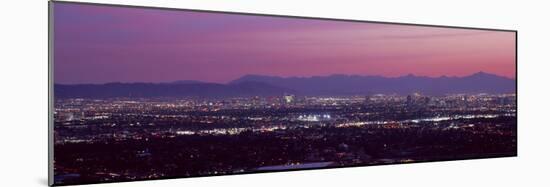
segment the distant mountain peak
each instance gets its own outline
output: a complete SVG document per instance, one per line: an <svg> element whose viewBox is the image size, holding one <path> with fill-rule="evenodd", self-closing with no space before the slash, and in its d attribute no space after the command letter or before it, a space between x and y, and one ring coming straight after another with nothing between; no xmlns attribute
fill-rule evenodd
<svg viewBox="0 0 550 187"><path fill-rule="evenodd" d="M487 73L483 71L478 71L480 72L477 72L471 75L476 76L485 76L489 75L494 76L494 74Z"/></svg>
<svg viewBox="0 0 550 187"><path fill-rule="evenodd" d="M401 94L416 91L421 91L425 93L432 94L465 93L479 93L483 92L490 93L508 93L513 92L515 85L515 81L509 78L481 71L467 76L442 76L438 77L420 76L411 73L409 74L397 77L389 77L369 75L356 75L336 74L320 76L302 77L283 77L255 75L247 75L233 81L232 84L246 82L263 82L283 88L289 88L306 95L347 95L371 93L397 93Z"/></svg>
<svg viewBox="0 0 550 187"><path fill-rule="evenodd" d="M474 78L485 78L483 79L489 78L493 78L506 79L510 79L510 78L503 76L498 75L485 72L481 71L477 72L468 76L463 77L465 78L469 77Z"/></svg>
<svg viewBox="0 0 550 187"><path fill-rule="evenodd" d="M504 76L491 73L482 71L478 71L480 72L477 72L471 75L486 76L492 76L499 77L508 78Z"/></svg>
<svg viewBox="0 0 550 187"><path fill-rule="evenodd" d="M236 84L244 82L265 82L266 80L273 79L279 79L282 77L272 76L263 75L251 74L247 74L242 76L237 79L230 81L229 84Z"/></svg>
<svg viewBox="0 0 550 187"><path fill-rule="evenodd" d="M259 95L268 96L280 96L287 92L299 95L331 96L348 95L383 94L407 94L415 92L420 92L430 95L437 95L457 93L515 93L516 81L513 79L480 71L468 76L436 77L418 76L411 74L395 78L395 77L351 75L336 74L332 75L305 77L284 77L257 75L251 74L243 76L227 84L215 83L207 83L189 80L177 81L170 83L117 83L99 84L55 85L55 97L160 97L182 97L186 96L205 97L226 97Z"/></svg>

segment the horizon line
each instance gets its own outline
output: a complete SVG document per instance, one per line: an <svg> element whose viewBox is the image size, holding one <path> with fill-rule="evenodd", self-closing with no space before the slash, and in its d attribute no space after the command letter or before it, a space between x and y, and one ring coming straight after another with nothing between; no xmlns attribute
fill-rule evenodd
<svg viewBox="0 0 550 187"><path fill-rule="evenodd" d="M430 78L461 78L473 76L477 74L486 74L505 78L515 80L517 76L515 77L510 77L503 75L496 74L483 71L478 71L467 75L461 76L452 75L454 76L446 75L434 76L420 75L416 75L412 73L401 75L395 76L373 75L348 74L340 73L336 73L328 75L322 75L300 76L288 76L268 75L256 74L252 73L243 75L235 79L223 82L215 82L198 80L190 79L182 79L167 81L158 82L140 81L129 81L125 82L121 81L116 81L96 83L56 83L54 80L54 85L84 85L89 84L96 85L100 85L116 83L126 84L139 83L157 84L170 83L174 83L180 81L194 81L198 83L223 84L222 85L229 84L234 81L242 78L248 76L254 76L275 77L287 79L290 78L307 78L320 77L343 76L350 76L371 77L394 78L399 78L413 76L411 77Z"/></svg>

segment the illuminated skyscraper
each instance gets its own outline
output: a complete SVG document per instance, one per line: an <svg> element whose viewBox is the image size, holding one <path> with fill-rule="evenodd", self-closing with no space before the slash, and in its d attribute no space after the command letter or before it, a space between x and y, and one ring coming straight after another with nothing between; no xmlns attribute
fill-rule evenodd
<svg viewBox="0 0 550 187"><path fill-rule="evenodd" d="M291 94L287 94L289 95L285 95L284 98L286 103L290 103L294 102L295 98L295 96Z"/></svg>

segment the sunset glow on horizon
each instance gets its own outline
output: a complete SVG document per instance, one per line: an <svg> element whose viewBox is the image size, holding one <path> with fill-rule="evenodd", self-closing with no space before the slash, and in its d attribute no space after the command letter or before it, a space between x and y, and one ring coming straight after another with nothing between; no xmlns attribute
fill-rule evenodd
<svg viewBox="0 0 550 187"><path fill-rule="evenodd" d="M54 83L70 84L120 82L169 82L179 80L195 80L207 82L226 83L248 74L288 77L326 76L335 74L358 75L378 75L388 77L404 76L410 74L433 77L446 76L467 76L481 71L514 79L516 73L515 32L388 24L261 16L173 10L70 4L59 3L54 6Z"/></svg>

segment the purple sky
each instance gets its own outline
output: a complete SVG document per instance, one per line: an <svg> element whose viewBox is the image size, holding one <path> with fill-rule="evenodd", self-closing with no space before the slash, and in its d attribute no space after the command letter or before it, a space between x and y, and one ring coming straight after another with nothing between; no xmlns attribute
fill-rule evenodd
<svg viewBox="0 0 550 187"><path fill-rule="evenodd" d="M195 80L224 83L248 74L272 75L286 77L340 74L398 76L409 74L424 76L466 76L480 71L515 78L515 33L509 32L476 30L350 22L227 14L151 9L56 3L54 7L54 78L56 83L69 84L119 82L168 82L178 80Z"/></svg>

